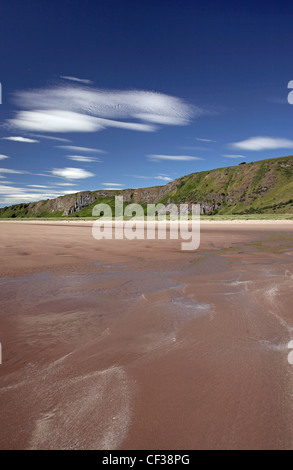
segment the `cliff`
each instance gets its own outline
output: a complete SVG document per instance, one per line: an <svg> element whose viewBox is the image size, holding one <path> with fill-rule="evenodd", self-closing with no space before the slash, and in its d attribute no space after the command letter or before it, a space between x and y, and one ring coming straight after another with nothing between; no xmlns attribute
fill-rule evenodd
<svg viewBox="0 0 293 470"><path fill-rule="evenodd" d="M86 191L64 196L51 200L20 204L0 209L0 218L33 217L91 216L92 207L99 202L105 202L114 207L114 197L118 195L123 196L125 203L139 203L143 205L153 203L188 203L190 207L194 203L201 203L201 213L208 214L287 213L293 213L293 156L287 156L228 167L195 173L182 177L162 186L135 189Z"/></svg>

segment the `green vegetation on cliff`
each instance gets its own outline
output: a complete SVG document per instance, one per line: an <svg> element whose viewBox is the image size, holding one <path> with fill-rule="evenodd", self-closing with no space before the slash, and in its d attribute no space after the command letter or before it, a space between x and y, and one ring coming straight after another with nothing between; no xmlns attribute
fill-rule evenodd
<svg viewBox="0 0 293 470"><path fill-rule="evenodd" d="M94 206L99 203L109 204L114 214L115 196L119 195L123 196L125 205L133 202L141 204L145 207L149 203L186 203L190 204L201 203L202 214L213 215L228 215L271 214L293 214L293 156L289 156L244 164L236 166L195 173L185 176L163 186L159 186L148 188L132 189L112 191L108 190L89 191L63 196L53 200L41 201L33 203L23 203L0 209L0 218L17 218L78 217L90 217Z"/></svg>
<svg viewBox="0 0 293 470"><path fill-rule="evenodd" d="M288 157L277 158L245 164L192 174L179 179L177 189L164 198L162 202L187 203L200 203L205 214L233 214L237 215L275 213L293 213L293 156Z"/></svg>

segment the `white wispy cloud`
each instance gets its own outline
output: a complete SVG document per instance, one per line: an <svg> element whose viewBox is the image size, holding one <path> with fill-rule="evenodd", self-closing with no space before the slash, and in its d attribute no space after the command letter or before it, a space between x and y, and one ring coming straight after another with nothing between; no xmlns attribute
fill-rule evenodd
<svg viewBox="0 0 293 470"><path fill-rule="evenodd" d="M28 172L20 170L9 169L5 168L0 168L0 174L4 173L5 175L5 173L10 174L27 174Z"/></svg>
<svg viewBox="0 0 293 470"><path fill-rule="evenodd" d="M123 187L124 185L125 184L111 183L102 183L103 186L107 186L118 187Z"/></svg>
<svg viewBox="0 0 293 470"><path fill-rule="evenodd" d="M152 177L140 175L130 174L128 174L124 176L126 176L136 178L148 180L146 179L152 179Z"/></svg>
<svg viewBox="0 0 293 470"><path fill-rule="evenodd" d="M154 161L164 160L177 161L185 161L200 160L204 160L201 158L193 156L181 155L175 155L177 156L171 155L157 155L153 154L151 155L147 155L149 159L153 160Z"/></svg>
<svg viewBox="0 0 293 470"><path fill-rule="evenodd" d="M140 90L130 90L126 91L118 90L96 89L77 85L73 86L60 86L19 92L15 94L15 100L19 106L27 110L19 111L14 119L7 120L9 125L22 129L51 132L94 132L105 128L112 127L138 131L152 132L162 125L187 125L193 118L204 114L204 110L196 106L192 106L179 98L159 93ZM130 122L134 120L142 122Z"/></svg>
<svg viewBox="0 0 293 470"><path fill-rule="evenodd" d="M74 168L66 167L68 168L53 169L51 172L53 176L56 176L61 177L67 179L82 179L95 176L94 174L83 169L79 168Z"/></svg>
<svg viewBox="0 0 293 470"><path fill-rule="evenodd" d="M93 81L92 81L88 79L81 79L76 77L70 76L60 76L60 78L67 80L73 81L86 84L93 84Z"/></svg>
<svg viewBox="0 0 293 470"><path fill-rule="evenodd" d="M2 160L10 158L10 157L6 155L1 155L0 153L0 160Z"/></svg>
<svg viewBox="0 0 293 470"><path fill-rule="evenodd" d="M55 109L56 110L48 109L49 110L31 111L22 111L18 113L16 118L8 120L11 125L24 130L31 130L53 132L95 132L104 128L99 122L97 118L88 115L70 111L66 111Z"/></svg>
<svg viewBox="0 0 293 470"><path fill-rule="evenodd" d="M46 139L55 141L66 142L71 142L71 140L64 138L49 136L38 134L31 134L31 133L28 135L42 139Z"/></svg>
<svg viewBox="0 0 293 470"><path fill-rule="evenodd" d="M48 178L48 177L53 178L55 177L51 174L47 172L48 173L44 172L46 173L36 173L35 176L40 176Z"/></svg>
<svg viewBox="0 0 293 470"><path fill-rule="evenodd" d="M34 139L27 138L19 136L12 136L10 137L2 137L3 140L13 141L17 142L28 143L39 143L39 141Z"/></svg>
<svg viewBox="0 0 293 470"><path fill-rule="evenodd" d="M222 154L222 157L233 159L240 159L238 158L242 159L246 158L245 156L241 155L233 154L235 155L231 154Z"/></svg>
<svg viewBox="0 0 293 470"><path fill-rule="evenodd" d="M289 148L293 148L293 140L282 138L276 138L268 137L258 136L256 137L252 137L248 139L230 144L234 148L245 150L254 151L267 150Z"/></svg>
<svg viewBox="0 0 293 470"><path fill-rule="evenodd" d="M103 128L111 127L137 131L148 132L153 132L158 128L157 126L143 123L130 122L126 122L107 119L101 118L95 118L100 124Z"/></svg>
<svg viewBox="0 0 293 470"><path fill-rule="evenodd" d="M69 156L65 157L67 158L74 161L89 163L92 162L101 162L101 160L97 158L93 157L83 156Z"/></svg>
<svg viewBox="0 0 293 470"><path fill-rule="evenodd" d="M107 127L113 127L138 131L151 132L155 130L155 126L147 124L126 122L94 117L90 115L69 111L53 110L26 111L22 111L18 113L17 118L8 120L10 124L23 130L32 130L52 132L96 132L106 128ZM28 140L29 139L23 140L23 142Z"/></svg>
<svg viewBox="0 0 293 470"><path fill-rule="evenodd" d="M172 178L165 174L159 174L161 175L154 176L136 175L125 175L127 176L134 177L132 178L137 178L141 179L148 180L156 179L166 181L172 181Z"/></svg>
<svg viewBox="0 0 293 470"><path fill-rule="evenodd" d="M90 148L84 147L74 146L70 146L64 145L66 146L56 146L56 148L58 148L72 151L83 152L91 152L103 154L106 153L104 150Z"/></svg>
<svg viewBox="0 0 293 470"><path fill-rule="evenodd" d="M7 184L0 184L0 203L9 205L13 204L22 203L27 203L42 200L55 198L61 195L67 194L71 192L67 190L63 191L40 191L37 189L28 189L27 187L23 188L24 187L11 186Z"/></svg>
<svg viewBox="0 0 293 470"><path fill-rule="evenodd" d="M76 186L76 184L70 183L55 183L54 181L54 186L65 186L63 187L68 186L72 187L70 186Z"/></svg>
<svg viewBox="0 0 293 470"><path fill-rule="evenodd" d="M195 140L203 142L217 142L215 140L202 138L195 138Z"/></svg>
<svg viewBox="0 0 293 470"><path fill-rule="evenodd" d="M153 114L141 113L139 113L134 115L134 117L141 120L150 122L155 124L170 125L185 125L188 123L186 119L187 118L181 117L181 118L177 116L168 116Z"/></svg>
<svg viewBox="0 0 293 470"><path fill-rule="evenodd" d="M164 181L172 181L172 178L166 176L158 175L160 176L155 176L154 179L156 179Z"/></svg>
<svg viewBox="0 0 293 470"><path fill-rule="evenodd" d="M33 188L46 189L50 188L50 186L42 185L25 185L28 187Z"/></svg>
<svg viewBox="0 0 293 470"><path fill-rule="evenodd" d="M133 174L131 175L124 175L126 176L141 179L147 180L151 180L156 179L166 181L172 181L172 178L165 174L161 174L156 176L152 176L140 175Z"/></svg>

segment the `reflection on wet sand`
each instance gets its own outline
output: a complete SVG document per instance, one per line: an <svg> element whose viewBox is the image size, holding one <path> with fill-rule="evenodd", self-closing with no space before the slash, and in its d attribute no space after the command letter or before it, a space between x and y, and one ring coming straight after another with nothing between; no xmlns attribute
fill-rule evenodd
<svg viewBox="0 0 293 470"><path fill-rule="evenodd" d="M202 228L200 250L182 253L179 241L137 241L93 240L89 226L36 225L24 224L20 228L12 223L2 223L1 230L2 262L0 284L1 298L0 335L3 351L3 363L0 367L0 403L1 423L0 448L55 449L290 449L293 442L293 409L292 405L293 369L288 360L288 342L293 339L292 295L293 289L293 239L290 225L268 226L207 225Z"/></svg>

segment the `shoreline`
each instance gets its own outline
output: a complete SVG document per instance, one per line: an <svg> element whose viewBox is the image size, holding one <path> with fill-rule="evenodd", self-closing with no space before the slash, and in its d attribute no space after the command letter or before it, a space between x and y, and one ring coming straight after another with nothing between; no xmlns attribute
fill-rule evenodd
<svg viewBox="0 0 293 470"><path fill-rule="evenodd" d="M263 225L272 224L276 225L281 224L287 224L291 226L293 225L293 220L287 219L231 219L227 220L200 220L200 224L207 225L222 224L224 225L233 224L245 225L254 224L252 225L259 224ZM8 219L2 220L0 218L0 223L28 224L32 224L65 225L85 225L90 226L94 224L98 219L92 220L51 220L41 220L35 219L29 220L6 220ZM178 222L176 221L166 220L161 222L166 222L169 226ZM131 219L127 220L123 220L123 225L127 222L131 221ZM187 221L181 221L180 223L186 224ZM157 224L160 222L156 221L154 222ZM188 223L192 222L190 219ZM140 222L139 220L135 222ZM148 221L143 221L146 223Z"/></svg>

